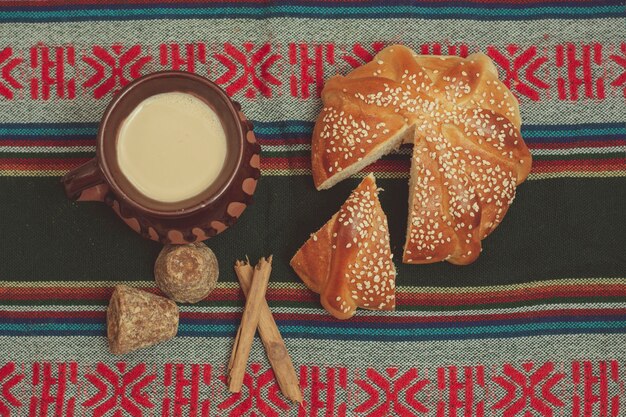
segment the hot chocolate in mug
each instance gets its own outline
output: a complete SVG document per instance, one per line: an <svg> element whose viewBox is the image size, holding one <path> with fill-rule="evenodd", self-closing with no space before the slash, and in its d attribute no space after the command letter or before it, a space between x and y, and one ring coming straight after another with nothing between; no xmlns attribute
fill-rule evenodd
<svg viewBox="0 0 626 417"><path fill-rule="evenodd" d="M243 114L238 103L232 101L221 88L203 77L185 72L168 71L150 74L133 81L115 96L103 115L98 132L95 158L65 175L62 180L68 198L81 201L101 201L112 207L125 223L144 237L165 243L182 244L205 240L221 232L233 224L251 202L260 174L260 149L250 123Z"/></svg>

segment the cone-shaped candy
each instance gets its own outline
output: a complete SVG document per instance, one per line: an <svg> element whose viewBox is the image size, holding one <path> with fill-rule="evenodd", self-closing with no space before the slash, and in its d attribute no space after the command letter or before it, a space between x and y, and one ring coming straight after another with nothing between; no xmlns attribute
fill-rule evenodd
<svg viewBox="0 0 626 417"><path fill-rule="evenodd" d="M177 332L179 320L179 311L177 305L169 299L123 285L117 285L113 293L107 311L107 332L110 351L114 354L123 354L173 338Z"/></svg>

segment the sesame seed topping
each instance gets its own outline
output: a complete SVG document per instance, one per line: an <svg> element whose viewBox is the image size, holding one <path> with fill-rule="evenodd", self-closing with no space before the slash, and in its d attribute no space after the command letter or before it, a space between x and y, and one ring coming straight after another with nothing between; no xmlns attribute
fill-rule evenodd
<svg viewBox="0 0 626 417"><path fill-rule="evenodd" d="M377 308L383 303L383 307L395 304L395 268L393 264L389 240L387 221L377 197L379 190L369 176L351 194L337 214L336 221L339 228L332 233L333 245L333 251L343 251L340 256L346 257L351 260L341 277L342 285L346 285L351 297L345 299L339 296L334 297L335 304L330 304L337 310L345 313L355 310L357 306L369 308ZM330 275L328 279L336 279Z"/></svg>
<svg viewBox="0 0 626 417"><path fill-rule="evenodd" d="M329 177L366 158L373 149L398 133L399 123L404 130L414 126L420 142L414 146L412 163L414 175L412 181L409 234L405 250L405 260L448 260L457 244L461 247L455 256L476 256L480 251L480 241L486 232L499 224L506 209L514 197L518 164L525 164L524 154L520 152L519 129L511 120L520 115L506 87L479 61L455 58L440 65L446 69L421 68L400 70L396 76L382 75L383 60L375 58L368 68L379 78L364 88L349 89L356 92L343 99L355 101L364 114L380 114L389 126L377 119L357 117L354 111L340 111L333 106L323 107L323 126L319 133L320 139L326 144L325 165ZM340 242L342 250L372 251L359 254L352 278L366 290L373 290L374 276L385 282L380 271L367 270L373 275L359 275L370 259L379 259L375 247L381 246L381 233L374 230L368 235L369 249L353 241ZM359 222L353 215L343 221L351 227Z"/></svg>

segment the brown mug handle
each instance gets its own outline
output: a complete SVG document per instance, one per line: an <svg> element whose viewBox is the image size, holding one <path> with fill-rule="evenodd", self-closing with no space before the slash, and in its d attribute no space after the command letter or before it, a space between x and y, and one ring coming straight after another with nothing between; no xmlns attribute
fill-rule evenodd
<svg viewBox="0 0 626 417"><path fill-rule="evenodd" d="M105 196L108 192L109 188L105 181L104 177L96 159L95 158L69 172L63 177L62 181L65 191L67 197L72 200L83 201L103 201Z"/></svg>

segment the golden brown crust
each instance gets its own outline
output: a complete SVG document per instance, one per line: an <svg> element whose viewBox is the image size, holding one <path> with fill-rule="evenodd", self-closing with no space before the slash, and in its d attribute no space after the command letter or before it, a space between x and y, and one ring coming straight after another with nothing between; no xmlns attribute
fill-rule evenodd
<svg viewBox="0 0 626 417"><path fill-rule="evenodd" d="M329 273L331 250L332 245L328 244L332 239L332 226L336 221L337 213L319 230L310 236L309 240L298 250L291 260L290 264L297 274L308 288L318 294L322 292Z"/></svg>
<svg viewBox="0 0 626 417"><path fill-rule="evenodd" d="M422 56L403 46L395 45L384 49L369 63L356 69L346 76L332 78L322 92L324 108L315 126L312 144L312 171L316 188L326 188L346 176L340 173L354 171L359 157L374 160L390 149L388 143L397 141L398 132L411 132L403 138L414 145L407 234L403 261L409 263L429 263L444 260L465 265L476 259L481 249L480 241L499 224L513 199L516 186L525 180L531 168L531 156L520 134L521 121L517 100L500 80L493 62L485 54L473 54L466 58Z"/></svg>
<svg viewBox="0 0 626 417"><path fill-rule="evenodd" d="M395 270L390 249L387 220L378 200L378 191L373 174L366 177L332 218L301 247L291 260L291 265L302 280L313 291L320 294L321 303L328 312L340 320L354 316L357 307L376 310L393 310L395 306Z"/></svg>
<svg viewBox="0 0 626 417"><path fill-rule="evenodd" d="M375 105L349 99L356 94L367 95L369 90L375 94L379 82L375 79L361 80L342 79L334 76L329 82L330 86L336 85L340 86L336 90L328 89L323 94L325 104L317 120L313 134L312 149L312 171L314 175L315 186L320 189L325 181L336 175L340 175L344 169L360 162L378 147L384 144L392 137L408 127L403 117L395 113L389 114L378 112Z"/></svg>

